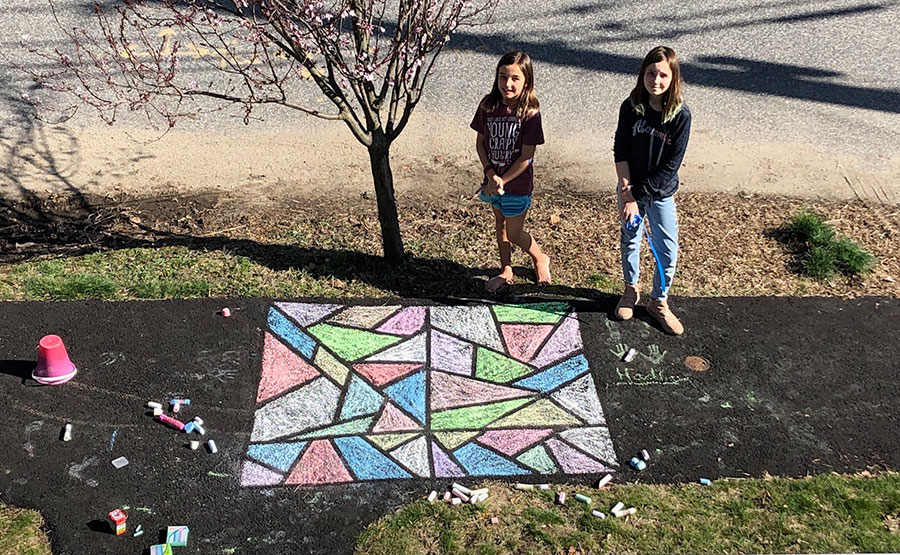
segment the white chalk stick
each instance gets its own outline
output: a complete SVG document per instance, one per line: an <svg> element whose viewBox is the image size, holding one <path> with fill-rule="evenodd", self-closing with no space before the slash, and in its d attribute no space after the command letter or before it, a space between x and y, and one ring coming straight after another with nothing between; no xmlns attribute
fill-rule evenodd
<svg viewBox="0 0 900 555"><path fill-rule="evenodd" d="M160 407L154 407L152 412L153 416L159 416L163 414L163 409Z"/></svg>
<svg viewBox="0 0 900 555"><path fill-rule="evenodd" d="M607 474L598 482L597 489L601 489L611 482L613 478L613 474Z"/></svg>
<svg viewBox="0 0 900 555"><path fill-rule="evenodd" d="M550 485L548 484L539 484L538 486L540 490L548 490L550 489Z"/></svg>
<svg viewBox="0 0 900 555"><path fill-rule="evenodd" d="M629 363L633 360L637 353L635 349L631 347L628 351L624 357L623 361L627 363Z"/></svg>
<svg viewBox="0 0 900 555"><path fill-rule="evenodd" d="M612 513L617 516L617 513L625 508L625 507L624 503L620 502L619 502L611 509L611 513Z"/></svg>
<svg viewBox="0 0 900 555"><path fill-rule="evenodd" d="M596 517L601 519L605 519L606 515L602 512L598 510L592 510L592 515Z"/></svg>
<svg viewBox="0 0 900 555"><path fill-rule="evenodd" d="M451 505L458 505L462 503L462 499L461 499L458 497L453 497L451 501Z"/></svg>
<svg viewBox="0 0 900 555"><path fill-rule="evenodd" d="M69 423L67 423L64 428L63 437L63 441L67 442L71 440L72 438L72 425Z"/></svg>
<svg viewBox="0 0 900 555"><path fill-rule="evenodd" d="M156 402L152 401L148 401L146 407L152 409L159 408L163 408L162 407L161 403Z"/></svg>
<svg viewBox="0 0 900 555"><path fill-rule="evenodd" d="M217 453L218 449L216 445L214 440L210 439L209 441L208 439L207 445L211 454L213 454Z"/></svg>
<svg viewBox="0 0 900 555"><path fill-rule="evenodd" d="M191 442L190 440L190 449L193 450L198 450L200 445L200 442L196 440L192 440Z"/></svg>
<svg viewBox="0 0 900 555"><path fill-rule="evenodd" d="M436 491L432 490L429 495L427 499L429 503L433 503L437 498L438 494Z"/></svg>
<svg viewBox="0 0 900 555"><path fill-rule="evenodd" d="M451 487L451 492L454 488L455 489L461 492L466 495L471 495L472 491L468 488L456 483L453 483Z"/></svg>
<svg viewBox="0 0 900 555"><path fill-rule="evenodd" d="M129 462L126 457L123 456L113 460L112 465L117 469L119 469L129 464Z"/></svg>
<svg viewBox="0 0 900 555"><path fill-rule="evenodd" d="M201 417L197 416L196 415L193 419L193 421L195 424L196 425L201 425L201 427L204 423L204 422Z"/></svg>

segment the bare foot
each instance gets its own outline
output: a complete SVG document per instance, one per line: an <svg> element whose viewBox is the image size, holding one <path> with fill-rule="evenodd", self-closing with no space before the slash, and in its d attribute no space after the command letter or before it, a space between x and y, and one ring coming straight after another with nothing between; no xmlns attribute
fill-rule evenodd
<svg viewBox="0 0 900 555"><path fill-rule="evenodd" d="M550 270L550 260L548 256L542 253L539 257L536 258L534 262L538 285L547 285L551 284L552 278Z"/></svg>
<svg viewBox="0 0 900 555"><path fill-rule="evenodd" d="M489 293L495 293L503 287L507 285L511 285L513 282L514 275L511 267L507 266L500 274L489 279L485 284L485 290Z"/></svg>

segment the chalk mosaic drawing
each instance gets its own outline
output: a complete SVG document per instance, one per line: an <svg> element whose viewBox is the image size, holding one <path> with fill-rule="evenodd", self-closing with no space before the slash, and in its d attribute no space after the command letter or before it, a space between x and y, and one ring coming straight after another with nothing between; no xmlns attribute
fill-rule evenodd
<svg viewBox="0 0 900 555"><path fill-rule="evenodd" d="M417 478L460 478L468 476L528 476L609 472L618 466L603 412L583 349L579 321L566 303L460 307L346 306L335 304L274 303L268 314L255 418L241 478L243 486L312 485Z"/></svg>

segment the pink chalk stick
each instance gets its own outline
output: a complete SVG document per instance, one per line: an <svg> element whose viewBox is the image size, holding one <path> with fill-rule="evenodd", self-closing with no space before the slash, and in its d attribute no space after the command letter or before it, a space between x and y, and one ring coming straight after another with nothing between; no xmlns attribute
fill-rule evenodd
<svg viewBox="0 0 900 555"><path fill-rule="evenodd" d="M157 415L157 417L160 421L173 427L179 430L183 431L185 427L185 424L178 420L170 417L164 414Z"/></svg>
<svg viewBox="0 0 900 555"><path fill-rule="evenodd" d="M227 318L231 316L231 312L229 308L226 307L221 310L221 312L222 316Z"/></svg>

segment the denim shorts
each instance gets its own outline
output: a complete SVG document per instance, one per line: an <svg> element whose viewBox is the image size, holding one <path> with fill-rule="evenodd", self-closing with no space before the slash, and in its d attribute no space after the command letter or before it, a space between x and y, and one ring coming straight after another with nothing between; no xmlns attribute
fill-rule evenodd
<svg viewBox="0 0 900 555"><path fill-rule="evenodd" d="M532 195L516 195L510 194L487 196L482 192L479 196L480 200L489 204L495 208L499 209L504 217L515 217L521 215L531 207Z"/></svg>

